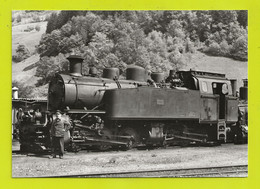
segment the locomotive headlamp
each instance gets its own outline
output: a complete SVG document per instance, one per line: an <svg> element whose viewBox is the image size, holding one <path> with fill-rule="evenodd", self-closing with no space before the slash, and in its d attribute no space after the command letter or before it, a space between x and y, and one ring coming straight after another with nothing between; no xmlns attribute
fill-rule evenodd
<svg viewBox="0 0 260 189"><path fill-rule="evenodd" d="M225 82L222 86L222 92L224 95L228 94L228 86Z"/></svg>

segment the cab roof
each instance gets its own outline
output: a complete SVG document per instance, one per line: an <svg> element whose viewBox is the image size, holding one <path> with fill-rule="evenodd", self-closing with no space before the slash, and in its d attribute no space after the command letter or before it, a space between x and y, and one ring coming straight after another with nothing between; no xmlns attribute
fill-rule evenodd
<svg viewBox="0 0 260 189"><path fill-rule="evenodd" d="M188 76L193 76L203 78L201 77L206 78L221 79L226 79L225 74L216 73L210 72L198 71L191 70L187 71L178 71L177 74L182 75L187 77Z"/></svg>

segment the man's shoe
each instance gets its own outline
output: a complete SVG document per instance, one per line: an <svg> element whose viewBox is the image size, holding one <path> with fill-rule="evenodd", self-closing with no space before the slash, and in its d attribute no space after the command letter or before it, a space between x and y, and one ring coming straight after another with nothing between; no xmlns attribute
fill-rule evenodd
<svg viewBox="0 0 260 189"><path fill-rule="evenodd" d="M56 158L56 155L51 155L50 154L49 159Z"/></svg>
<svg viewBox="0 0 260 189"><path fill-rule="evenodd" d="M60 159L63 159L63 156L59 156Z"/></svg>

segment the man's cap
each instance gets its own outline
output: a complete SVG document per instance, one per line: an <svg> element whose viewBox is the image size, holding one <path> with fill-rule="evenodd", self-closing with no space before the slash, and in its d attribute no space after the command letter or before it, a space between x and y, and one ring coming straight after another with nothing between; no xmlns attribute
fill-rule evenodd
<svg viewBox="0 0 260 189"><path fill-rule="evenodd" d="M56 110L56 114L59 113L61 114L61 111L60 110Z"/></svg>

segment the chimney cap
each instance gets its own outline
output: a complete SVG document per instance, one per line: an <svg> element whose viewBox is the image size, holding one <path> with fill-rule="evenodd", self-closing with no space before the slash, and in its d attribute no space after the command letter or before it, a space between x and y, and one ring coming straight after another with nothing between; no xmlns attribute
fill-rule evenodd
<svg viewBox="0 0 260 189"><path fill-rule="evenodd" d="M20 90L16 87L14 87L11 89L15 91L16 90Z"/></svg>
<svg viewBox="0 0 260 189"><path fill-rule="evenodd" d="M79 59L83 60L85 59L78 55L71 55L66 59L70 60L68 59Z"/></svg>

